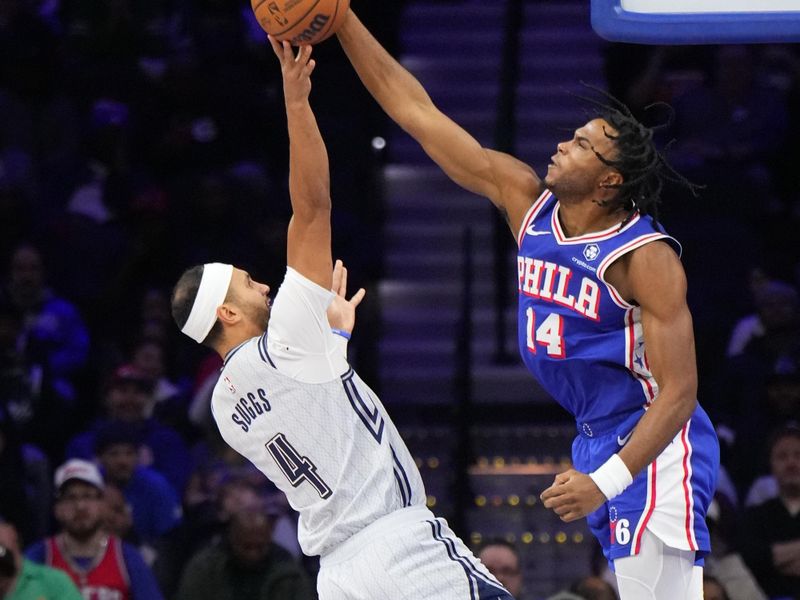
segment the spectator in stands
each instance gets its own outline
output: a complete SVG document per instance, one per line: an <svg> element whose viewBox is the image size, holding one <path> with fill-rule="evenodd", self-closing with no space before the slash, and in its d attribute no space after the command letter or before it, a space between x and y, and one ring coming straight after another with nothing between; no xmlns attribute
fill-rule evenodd
<svg viewBox="0 0 800 600"><path fill-rule="evenodd" d="M223 540L201 551L191 559L184 572L176 598L178 600L235 600L242 598L257 600L310 600L314 598L313 589L306 576L287 551L272 543L271 537L272 531L270 519L261 508L246 508L233 515Z"/></svg>
<svg viewBox="0 0 800 600"><path fill-rule="evenodd" d="M91 460L94 455L94 448L98 431L109 421L118 421L128 423L130 428L138 433L141 443L139 460L141 465L151 467L166 477L177 494L181 495L191 471L191 456L184 440L176 431L148 415L153 409L153 383L142 371L130 364L126 364L117 368L109 381L104 399L106 414L106 418L98 419L90 429L74 437L69 443L66 451L67 457Z"/></svg>
<svg viewBox="0 0 800 600"><path fill-rule="evenodd" d="M0 520L6 520L14 524L25 540L29 540L35 532L30 530L32 518L25 487L27 476L25 465L23 449L17 437L15 428L6 413L4 407L0 404Z"/></svg>
<svg viewBox="0 0 800 600"><path fill-rule="evenodd" d="M152 568L162 590L166 596L170 596L168 588L163 583L157 559L163 560L163 555L159 556L154 548L141 541L134 528L132 508L125 497L121 489L112 483L107 482L104 495L104 522L107 530L121 539L136 547L139 551L146 564ZM170 550L182 550L180 543L180 537L175 529L167 534L168 542L162 546ZM184 527L183 519L178 528Z"/></svg>
<svg viewBox="0 0 800 600"><path fill-rule="evenodd" d="M74 305L57 295L47 287L43 257L38 248L29 244L24 244L16 248L11 259L8 286L8 294L11 301L23 315L24 325L21 343L26 349L30 356L40 356L45 362L53 379L53 388L65 402L75 403L76 395L73 379L86 362L89 348L89 334L80 315Z"/></svg>
<svg viewBox="0 0 800 600"><path fill-rule="evenodd" d="M704 600L733 600L726 592L725 587L716 579L708 575L704 575L703 584L703 596Z"/></svg>
<svg viewBox="0 0 800 600"><path fill-rule="evenodd" d="M156 407L158 403L167 401L180 394L179 388L166 377L167 368L164 345L158 340L144 338L136 345L132 353L131 365L145 376L153 384L153 402Z"/></svg>
<svg viewBox="0 0 800 600"><path fill-rule="evenodd" d="M514 545L498 537L483 544L477 556L494 576L499 580L512 596L520 598L523 586L523 576L521 568L519 553Z"/></svg>
<svg viewBox="0 0 800 600"><path fill-rule="evenodd" d="M791 380L800 377L800 306L796 289L783 282L757 279L752 285L758 313L740 321L731 338L729 351L732 355L728 360L718 391L722 404L716 422L729 421L736 436L727 465L738 488L743 494L754 477L762 473L763 467L760 455L751 449L761 447L770 432L788 420L800 420L800 398L793 397Z"/></svg>
<svg viewBox="0 0 800 600"><path fill-rule="evenodd" d="M15 557L5 546L0 545L0 598L5 598L14 584L17 573L17 567Z"/></svg>
<svg viewBox="0 0 800 600"><path fill-rule="evenodd" d="M260 484L245 477L223 469L217 469L208 478L193 477L184 498L184 517L179 527L169 535L168 547L162 548L158 561L154 566L163 589L172 595L177 588L182 571L191 557L205 547L219 543L229 524L233 514L245 509L263 509L265 504ZM264 478L258 471L262 483Z"/></svg>
<svg viewBox="0 0 800 600"><path fill-rule="evenodd" d="M552 595L547 597L547 600L585 600L585 598L567 590L562 590Z"/></svg>
<svg viewBox="0 0 800 600"><path fill-rule="evenodd" d="M137 546L138 540L133 529L132 511L126 500L122 491L115 485L108 483L105 486L103 497L104 505L103 520L105 529L111 534L116 536L122 540ZM147 557L143 556L148 563Z"/></svg>
<svg viewBox="0 0 800 600"><path fill-rule="evenodd" d="M0 596L5 600L84 600L73 582L63 571L45 566L39 565L25 558L22 554L16 529L12 525L5 523L0 523Z"/></svg>
<svg viewBox="0 0 800 600"><path fill-rule="evenodd" d="M800 304L797 291L792 285L775 280L754 281L752 293L755 306L755 312L740 319L734 327L728 344L727 355L731 357L738 356L744 353L749 345L769 335L783 336L785 331L795 331L800 319Z"/></svg>
<svg viewBox="0 0 800 600"><path fill-rule="evenodd" d="M571 591L585 600L618 600L618 596L615 589L610 583L599 577L595 576L587 576L575 581L570 588Z"/></svg>
<svg viewBox="0 0 800 600"><path fill-rule="evenodd" d="M676 161L674 165L679 171L709 186L704 195L709 207L725 205L729 211L742 217L755 215L755 204L747 201L754 192L762 199L758 207L758 211L769 210L773 194L770 162L784 137L788 121L786 99L782 94L758 82L758 52L751 47L736 45L726 45L715 48L713 66L708 82L689 91L675 101L676 123L675 137L679 140L675 150Z"/></svg>
<svg viewBox="0 0 800 600"><path fill-rule="evenodd" d="M140 447L140 437L138 431L127 422L109 421L97 432L95 452L104 471L105 479L121 489L132 510L133 528L140 541L152 546L157 550L164 536L180 523L182 512L181 505L174 491L165 478L155 470L140 465L138 459Z"/></svg>
<svg viewBox="0 0 800 600"><path fill-rule="evenodd" d="M774 433L769 444L771 470L777 482L779 491L778 497L746 510L743 520L741 546L744 558L763 589L769 596L800 596L800 427L788 426Z"/></svg>
<svg viewBox="0 0 800 600"><path fill-rule="evenodd" d="M708 509L706 520L711 538L712 553L705 558L704 574L718 582L728 600L767 600L767 596L761 588L736 547L739 532L738 515L734 506L723 493L718 490Z"/></svg>
<svg viewBox="0 0 800 600"><path fill-rule="evenodd" d="M166 345L173 336L173 332L168 294L159 288L149 288L143 293L138 318L138 332L143 338L157 340Z"/></svg>
<svg viewBox="0 0 800 600"><path fill-rule="evenodd" d="M37 543L26 551L27 557L36 562L60 569L68 574L86 598L119 598L128 597L134 600L158 600L162 598L154 577L136 549L106 530L104 516L104 482L98 468L92 463L78 459L72 459L59 467L54 475L57 494L54 512L61 528L61 532Z"/></svg>
<svg viewBox="0 0 800 600"><path fill-rule="evenodd" d="M777 281L771 281L766 283L755 292L759 320L764 332L756 330L742 350L741 354L752 366L768 373L785 373L797 371L800 367L800 304L797 291L793 286Z"/></svg>
<svg viewBox="0 0 800 600"><path fill-rule="evenodd" d="M168 377L167 351L163 342L155 338L143 338L136 344L131 355L131 365L139 370L153 385L152 416L160 423L178 432L184 440L192 440L196 438L198 432L190 422L188 416L188 400L182 389Z"/></svg>
<svg viewBox="0 0 800 600"><path fill-rule="evenodd" d="M742 387L737 395L734 391L727 397L734 402L738 395L740 403L736 420L736 431L735 442L730 449L731 457L729 465L747 505L755 505L778 495L778 488L773 475L769 473L770 461L766 448L760 451L762 440L769 439L770 433L786 424L800 421L800 372L783 374L771 374L762 379L757 372L742 373L743 380ZM758 383L760 379L762 389L759 393Z"/></svg>
<svg viewBox="0 0 800 600"><path fill-rule="evenodd" d="M8 170L15 169L14 165L9 164L9 157L3 156L2 141L2 131L0 131L0 256L4 259L12 254L13 249L23 243L30 234L34 220L34 205L29 195L9 181L12 174ZM2 90L0 90L0 111L3 110Z"/></svg>

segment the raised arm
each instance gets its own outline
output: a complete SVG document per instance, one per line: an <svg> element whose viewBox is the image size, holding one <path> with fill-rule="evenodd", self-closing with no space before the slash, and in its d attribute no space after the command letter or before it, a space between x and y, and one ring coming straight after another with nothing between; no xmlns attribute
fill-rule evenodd
<svg viewBox="0 0 800 600"><path fill-rule="evenodd" d="M330 177L327 151L309 102L311 83L310 76L316 64L311 58L311 46L302 46L295 57L289 42L278 42L270 37L270 42L281 65L289 137L290 157L289 189L293 214L288 227L287 244L287 264L310 280L327 289L331 288L332 278Z"/></svg>
<svg viewBox="0 0 800 600"><path fill-rule="evenodd" d="M440 111L433 103L422 85L380 45L351 10L337 35L342 46L363 83L387 114L401 127L414 138L451 179L466 189L488 198L504 213L515 235L528 208L542 190L542 183L529 166L509 155L482 147L474 137Z"/></svg>

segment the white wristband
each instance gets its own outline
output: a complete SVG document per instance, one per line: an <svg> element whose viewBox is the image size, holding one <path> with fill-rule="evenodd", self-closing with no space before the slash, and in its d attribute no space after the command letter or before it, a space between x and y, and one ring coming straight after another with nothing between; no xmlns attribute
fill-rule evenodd
<svg viewBox="0 0 800 600"><path fill-rule="evenodd" d="M609 501L623 492L632 482L633 478L627 467L618 454L615 453L601 466L589 475L600 490L606 497Z"/></svg>

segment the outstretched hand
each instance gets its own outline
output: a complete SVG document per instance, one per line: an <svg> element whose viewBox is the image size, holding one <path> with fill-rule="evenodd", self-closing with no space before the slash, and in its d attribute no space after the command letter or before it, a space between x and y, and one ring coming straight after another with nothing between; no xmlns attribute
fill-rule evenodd
<svg viewBox="0 0 800 600"><path fill-rule="evenodd" d="M347 285L347 270L344 266L342 260L336 260L334 267L332 279L333 280L332 291L336 294L327 311L327 315L329 323L332 328L340 329L349 333L352 332L355 322L355 314L356 308L363 299L366 293L365 289L361 288L353 295L349 301L346 299Z"/></svg>
<svg viewBox="0 0 800 600"><path fill-rule="evenodd" d="M565 522L570 522L584 517L598 509L607 499L589 476L574 469L570 469L555 476L554 483L542 493L540 497L545 507L553 511Z"/></svg>
<svg viewBox="0 0 800 600"><path fill-rule="evenodd" d="M275 54L280 60L285 99L287 104L307 100L311 89L311 81L310 77L316 64L311 58L312 46L308 45L300 46L295 56L291 44L287 41L280 42L271 36L267 36Z"/></svg>

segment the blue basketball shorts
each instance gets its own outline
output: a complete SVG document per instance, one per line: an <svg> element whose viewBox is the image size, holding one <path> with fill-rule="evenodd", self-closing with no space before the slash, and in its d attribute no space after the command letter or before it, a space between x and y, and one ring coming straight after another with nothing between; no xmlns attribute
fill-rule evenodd
<svg viewBox="0 0 800 600"><path fill-rule="evenodd" d="M644 530L649 530L668 546L678 549L696 551L696 564L702 566L704 557L710 550L709 535L705 520L706 512L714 494L719 464L719 443L709 417L699 404L690 419L660 455L634 478L632 484L621 494L605 504L587 517L590 528L602 546L604 554L612 567L614 559L638 554ZM623 447L644 412L638 411L604 427L586 423L578 424L579 435L574 441L572 450L574 467L584 473L592 472Z"/></svg>

